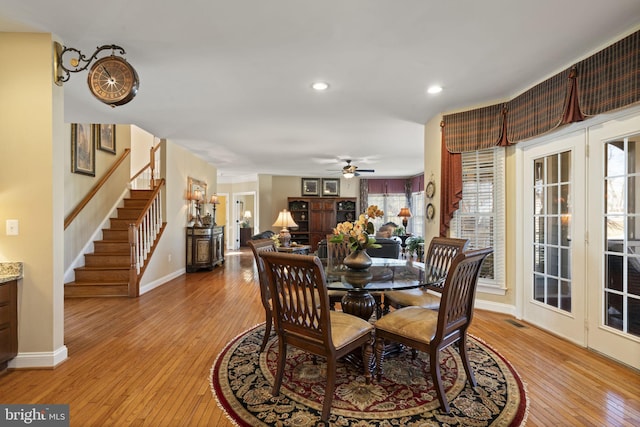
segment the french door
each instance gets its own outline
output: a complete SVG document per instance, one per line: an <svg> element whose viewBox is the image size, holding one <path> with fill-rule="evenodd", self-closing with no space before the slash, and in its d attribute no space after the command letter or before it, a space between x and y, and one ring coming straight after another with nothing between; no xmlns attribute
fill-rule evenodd
<svg viewBox="0 0 640 427"><path fill-rule="evenodd" d="M589 304L588 337L589 347L634 367L640 370L640 114L616 120L612 120L589 129L589 186L591 198L589 204L589 242L587 272L589 280Z"/></svg>
<svg viewBox="0 0 640 427"><path fill-rule="evenodd" d="M523 148L523 200L522 204L523 244L523 318L528 321L580 345L586 345L585 317L586 306L585 253L585 136L582 132Z"/></svg>

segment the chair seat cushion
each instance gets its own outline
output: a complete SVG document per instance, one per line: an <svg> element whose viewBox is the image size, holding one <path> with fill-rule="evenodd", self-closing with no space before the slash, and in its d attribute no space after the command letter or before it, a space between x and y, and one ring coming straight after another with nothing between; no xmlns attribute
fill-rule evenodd
<svg viewBox="0 0 640 427"><path fill-rule="evenodd" d="M332 340L336 349L338 349L360 337L370 333L373 329L373 325L366 321L358 317L345 313L337 311L331 311L330 314Z"/></svg>
<svg viewBox="0 0 640 427"><path fill-rule="evenodd" d="M423 289L410 289L412 290L393 291L385 292L385 301L391 302L391 305L396 305L404 307L411 306L418 306L435 310L439 308L441 297L429 293Z"/></svg>
<svg viewBox="0 0 640 427"><path fill-rule="evenodd" d="M393 334L403 336L415 341L429 344L435 335L438 321L438 312L430 309L415 306L411 306L396 310L384 316L375 323L375 327L376 331L384 331Z"/></svg>

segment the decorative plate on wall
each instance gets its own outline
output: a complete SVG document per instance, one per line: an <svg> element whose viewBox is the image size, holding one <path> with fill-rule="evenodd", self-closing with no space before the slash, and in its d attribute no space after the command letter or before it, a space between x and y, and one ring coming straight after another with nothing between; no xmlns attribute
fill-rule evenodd
<svg viewBox="0 0 640 427"><path fill-rule="evenodd" d="M426 190L425 188L425 193L428 198L432 198L434 196L435 192L435 183L432 181L430 181L427 185Z"/></svg>
<svg viewBox="0 0 640 427"><path fill-rule="evenodd" d="M435 214L435 208L433 204L429 203L426 208L426 215L427 219L431 220L434 218Z"/></svg>

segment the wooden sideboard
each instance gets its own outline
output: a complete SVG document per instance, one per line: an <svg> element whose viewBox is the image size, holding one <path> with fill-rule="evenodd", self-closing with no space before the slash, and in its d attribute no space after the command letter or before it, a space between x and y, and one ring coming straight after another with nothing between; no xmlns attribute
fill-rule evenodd
<svg viewBox="0 0 640 427"><path fill-rule="evenodd" d="M251 238L253 234L253 227L241 227L240 229L239 242L239 246L242 247L247 246L247 242L252 239Z"/></svg>
<svg viewBox="0 0 640 427"><path fill-rule="evenodd" d="M202 269L212 270L217 265L221 265L224 261L224 226L206 227L194 227L186 227L186 272L193 272Z"/></svg>
<svg viewBox="0 0 640 427"><path fill-rule="evenodd" d="M6 282L0 283L0 371L6 369L9 360L13 359L18 354L17 297L17 280L11 280Z"/></svg>

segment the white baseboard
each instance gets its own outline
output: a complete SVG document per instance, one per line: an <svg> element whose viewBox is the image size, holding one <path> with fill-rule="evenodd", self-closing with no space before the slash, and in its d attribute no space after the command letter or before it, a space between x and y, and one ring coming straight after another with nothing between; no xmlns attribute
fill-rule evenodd
<svg viewBox="0 0 640 427"><path fill-rule="evenodd" d="M28 352L20 353L13 359L8 362L8 368L15 369L46 368L53 368L55 367L67 359L68 355L67 347L64 345L52 352Z"/></svg>
<svg viewBox="0 0 640 427"><path fill-rule="evenodd" d="M488 311L511 315L515 317L516 310L515 306L502 303L495 302L482 300L480 299L476 299L474 307L478 309L486 310Z"/></svg>
<svg viewBox="0 0 640 427"><path fill-rule="evenodd" d="M177 277L186 273L186 268L183 268L176 271L147 284L140 286L140 296L164 284Z"/></svg>

